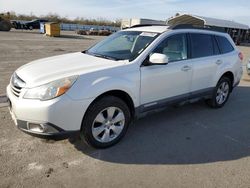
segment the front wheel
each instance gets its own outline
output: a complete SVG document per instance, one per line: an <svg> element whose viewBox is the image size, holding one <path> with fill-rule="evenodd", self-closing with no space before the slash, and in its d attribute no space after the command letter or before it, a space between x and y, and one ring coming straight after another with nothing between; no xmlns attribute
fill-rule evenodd
<svg viewBox="0 0 250 188"><path fill-rule="evenodd" d="M81 134L80 134L83 139L90 145L97 148L104 148L109 147L115 144L120 141L120 140L125 134L130 122L131 117L129 109L125 102L120 99L116 97L111 96L107 96L95 102L89 108L86 114L82 124Z"/></svg>
<svg viewBox="0 0 250 188"><path fill-rule="evenodd" d="M207 99L207 104L213 108L220 108L224 106L228 99L229 98L232 87L232 85L231 80L227 77L222 77L217 84L213 92L212 98L208 100Z"/></svg>

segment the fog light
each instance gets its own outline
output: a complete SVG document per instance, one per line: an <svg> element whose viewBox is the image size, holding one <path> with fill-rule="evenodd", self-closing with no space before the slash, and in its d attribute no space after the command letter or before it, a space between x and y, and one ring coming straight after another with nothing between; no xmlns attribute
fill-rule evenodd
<svg viewBox="0 0 250 188"><path fill-rule="evenodd" d="M27 126L28 130L35 132L37 132L41 133L45 132L45 127L41 124L31 123L27 123Z"/></svg>

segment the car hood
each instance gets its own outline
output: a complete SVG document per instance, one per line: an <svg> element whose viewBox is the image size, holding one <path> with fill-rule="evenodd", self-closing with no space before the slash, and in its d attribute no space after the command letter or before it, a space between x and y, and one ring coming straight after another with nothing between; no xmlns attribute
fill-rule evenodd
<svg viewBox="0 0 250 188"><path fill-rule="evenodd" d="M102 70L116 66L120 66L124 64L124 61L115 61L101 58L89 55L79 52L73 53L46 58L33 61L19 68L15 73L26 83L25 87L29 88L41 85L64 77L76 75L80 75L96 71Z"/></svg>

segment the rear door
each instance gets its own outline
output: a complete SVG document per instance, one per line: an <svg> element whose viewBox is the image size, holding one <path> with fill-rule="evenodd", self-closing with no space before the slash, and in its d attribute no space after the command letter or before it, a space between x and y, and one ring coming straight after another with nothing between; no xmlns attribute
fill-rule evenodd
<svg viewBox="0 0 250 188"><path fill-rule="evenodd" d="M192 60L193 67L193 71L191 89L191 93L193 94L197 94L205 92L208 92L214 87L213 82L213 78L215 75L217 71L218 65L222 64L222 60L220 58L220 52L214 36L212 35L200 33L190 33L191 58Z"/></svg>

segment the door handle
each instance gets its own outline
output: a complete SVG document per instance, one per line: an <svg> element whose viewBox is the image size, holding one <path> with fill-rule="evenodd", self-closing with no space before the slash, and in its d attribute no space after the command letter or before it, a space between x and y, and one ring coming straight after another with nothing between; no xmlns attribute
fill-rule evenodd
<svg viewBox="0 0 250 188"><path fill-rule="evenodd" d="M180 69L183 71L187 71L191 70L191 67L187 65L184 66Z"/></svg>
<svg viewBox="0 0 250 188"><path fill-rule="evenodd" d="M221 65L223 63L222 60L217 60L216 63L217 65Z"/></svg>

